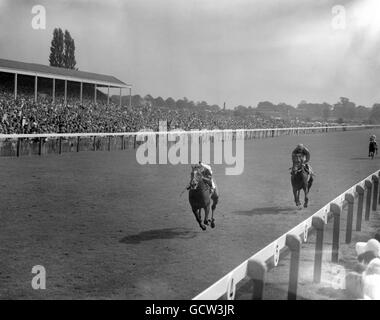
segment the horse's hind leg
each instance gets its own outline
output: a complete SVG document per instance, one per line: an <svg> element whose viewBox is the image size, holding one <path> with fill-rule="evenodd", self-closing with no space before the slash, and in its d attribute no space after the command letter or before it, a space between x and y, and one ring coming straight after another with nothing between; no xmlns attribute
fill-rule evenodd
<svg viewBox="0 0 380 320"><path fill-rule="evenodd" d="M206 226L202 223L201 216L201 209L192 209L193 212L198 223L202 230L206 230Z"/></svg>

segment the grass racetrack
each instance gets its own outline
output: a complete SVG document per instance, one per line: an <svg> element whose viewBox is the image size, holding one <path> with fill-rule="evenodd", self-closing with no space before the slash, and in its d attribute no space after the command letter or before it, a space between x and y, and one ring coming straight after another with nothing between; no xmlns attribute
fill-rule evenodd
<svg viewBox="0 0 380 320"><path fill-rule="evenodd" d="M196 222L189 205L186 194L179 196L189 179L190 165L140 165L135 161L135 150L86 152L15 158L1 157L0 165L0 298L7 299L190 299L270 242L293 227L341 193L379 168L379 158L368 159L368 140L371 133L380 136L380 130L363 130L295 136L289 136L245 141L245 172L238 176L225 176L225 165L213 165L214 175L220 191L220 201L216 210L216 228L203 232ZM291 152L297 143L303 143L311 150L311 163L316 175L310 194L309 209L296 210L291 189L289 172ZM47 273L46 290L32 290L32 267L36 265L44 265Z"/></svg>

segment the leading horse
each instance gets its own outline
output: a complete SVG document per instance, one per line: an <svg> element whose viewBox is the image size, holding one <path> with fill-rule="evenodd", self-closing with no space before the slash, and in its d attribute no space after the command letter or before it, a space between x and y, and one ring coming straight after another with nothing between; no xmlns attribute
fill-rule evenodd
<svg viewBox="0 0 380 320"><path fill-rule="evenodd" d="M294 198L297 208L301 205L299 198L301 189L303 190L305 195L304 204L304 208L307 208L309 199L308 198L308 194L312 185L313 181L313 176L307 171L303 162L302 155L297 154L293 160L293 165L291 169L291 182L293 190Z"/></svg>
<svg viewBox="0 0 380 320"><path fill-rule="evenodd" d="M217 187L212 194L209 184L204 181L208 178L203 177L201 166L197 165L192 166L191 178L189 186L189 201L193 212L198 223L202 230L206 230L206 225L211 224L211 228L214 228L215 226L214 212L219 199ZM203 208L205 212L205 217L202 223L201 211ZM211 206L212 211L211 220L208 219ZM211 204L211 199L212 201L212 207Z"/></svg>

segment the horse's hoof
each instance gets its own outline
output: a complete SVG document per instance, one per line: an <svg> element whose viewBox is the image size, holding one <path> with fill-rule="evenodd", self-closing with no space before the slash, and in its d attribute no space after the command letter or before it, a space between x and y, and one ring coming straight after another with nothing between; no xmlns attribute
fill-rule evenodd
<svg viewBox="0 0 380 320"><path fill-rule="evenodd" d="M211 228L215 228L215 224L212 220L211 224Z"/></svg>
<svg viewBox="0 0 380 320"><path fill-rule="evenodd" d="M202 225L200 226L203 231L205 231L206 230L206 226Z"/></svg>
<svg viewBox="0 0 380 320"><path fill-rule="evenodd" d="M204 224L207 225L208 225L209 221L208 220L204 220Z"/></svg>
<svg viewBox="0 0 380 320"><path fill-rule="evenodd" d="M305 202L304 207L305 208L309 207L308 206Z"/></svg>

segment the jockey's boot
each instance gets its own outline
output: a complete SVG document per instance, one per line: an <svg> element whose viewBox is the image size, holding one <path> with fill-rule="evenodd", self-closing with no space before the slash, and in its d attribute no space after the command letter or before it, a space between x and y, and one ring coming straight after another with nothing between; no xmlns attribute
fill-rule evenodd
<svg viewBox="0 0 380 320"><path fill-rule="evenodd" d="M211 179L211 190L210 191L212 196L215 192L216 195L216 186L213 179Z"/></svg>

